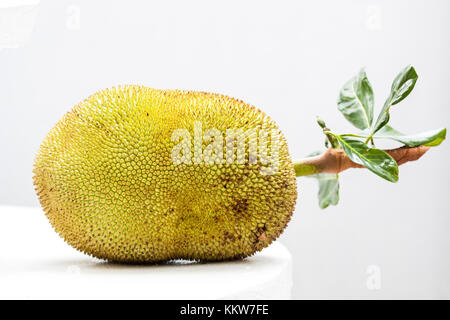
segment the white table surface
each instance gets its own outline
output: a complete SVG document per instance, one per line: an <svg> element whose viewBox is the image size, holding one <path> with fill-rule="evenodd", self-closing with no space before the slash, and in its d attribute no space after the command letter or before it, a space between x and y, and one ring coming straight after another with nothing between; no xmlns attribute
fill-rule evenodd
<svg viewBox="0 0 450 320"><path fill-rule="evenodd" d="M40 208L6 206L0 206L0 299L24 298L29 299L187 299L291 299L292 275L292 259L290 254L282 244L276 242L256 255L241 261L202 264L190 263L176 263L164 265L127 265L110 263L92 258L77 251L65 243L53 230L43 212Z"/></svg>

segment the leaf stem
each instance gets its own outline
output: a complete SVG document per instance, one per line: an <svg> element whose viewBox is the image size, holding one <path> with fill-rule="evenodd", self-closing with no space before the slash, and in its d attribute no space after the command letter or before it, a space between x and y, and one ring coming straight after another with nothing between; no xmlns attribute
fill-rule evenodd
<svg viewBox="0 0 450 320"><path fill-rule="evenodd" d="M332 148L336 149L339 148L339 144L333 133L331 132L329 128L324 128L323 131L326 137L330 143L332 147Z"/></svg>

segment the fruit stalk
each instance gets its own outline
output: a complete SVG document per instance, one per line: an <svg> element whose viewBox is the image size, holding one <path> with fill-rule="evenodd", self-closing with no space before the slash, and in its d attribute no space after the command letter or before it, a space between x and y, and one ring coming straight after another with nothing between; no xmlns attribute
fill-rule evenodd
<svg viewBox="0 0 450 320"><path fill-rule="evenodd" d="M297 177L313 175L314 174L324 173L337 174L349 168L362 168L363 166L353 162L349 158L342 149L330 148L320 155L312 157L308 157L294 162L294 167ZM428 151L430 147L426 146L420 146L416 147L404 147L388 150L383 150L394 158L398 165L401 165L407 162L417 160Z"/></svg>

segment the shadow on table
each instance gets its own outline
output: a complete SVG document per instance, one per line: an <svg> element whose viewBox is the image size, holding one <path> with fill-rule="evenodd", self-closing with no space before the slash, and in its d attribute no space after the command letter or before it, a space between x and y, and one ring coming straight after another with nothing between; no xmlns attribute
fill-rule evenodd
<svg viewBox="0 0 450 320"><path fill-rule="evenodd" d="M93 258L84 258L78 259L46 261L36 264L37 270L44 270L48 272L66 273L71 273L75 274L80 273L102 273L106 272L123 273L154 273L167 271L169 270L174 271L181 270L186 271L188 268L194 272L205 271L212 272L222 270L225 268L236 270L243 269L248 270L257 265L264 265L268 266L277 261L271 256L258 255L239 260L212 262L203 262L183 260L173 260L165 263L145 264L129 264L105 261Z"/></svg>

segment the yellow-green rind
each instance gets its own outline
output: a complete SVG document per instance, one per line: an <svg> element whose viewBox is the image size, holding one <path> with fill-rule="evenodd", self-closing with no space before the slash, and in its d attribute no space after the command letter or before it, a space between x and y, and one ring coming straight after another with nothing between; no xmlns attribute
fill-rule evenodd
<svg viewBox="0 0 450 320"><path fill-rule="evenodd" d="M98 92L74 107L50 132L42 144L35 161L33 179L42 207L57 233L76 249L99 258L129 263L156 262L178 259L213 261L241 258L251 255L267 246L281 234L291 217L297 197L296 179L285 138L272 120L261 111L243 102L223 95L175 90L158 90L140 86L121 86ZM178 164L172 163L171 152L177 142L170 141L174 129L187 128L193 136L193 121L200 121L204 130L215 127L223 132L231 128L276 130L280 144L278 173L271 175L260 175L261 164Z"/></svg>

